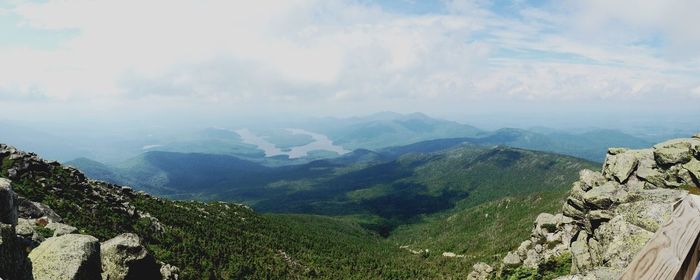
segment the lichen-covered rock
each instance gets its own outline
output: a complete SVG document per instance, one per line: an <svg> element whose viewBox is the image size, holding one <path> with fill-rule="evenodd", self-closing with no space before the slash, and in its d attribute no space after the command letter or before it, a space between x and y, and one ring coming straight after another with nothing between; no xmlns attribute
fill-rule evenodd
<svg viewBox="0 0 700 280"><path fill-rule="evenodd" d="M693 149L691 151L692 143L697 141L697 139L674 139L658 144L654 146L654 156L658 164L666 166L671 165L678 163L685 163L689 161L693 155Z"/></svg>
<svg viewBox="0 0 700 280"><path fill-rule="evenodd" d="M142 279L146 280L153 279L161 279L160 266L153 257L142 244L140 239L137 235L129 233L125 233L104 242L101 246L102 270L103 279L108 280L115 280Z"/></svg>
<svg viewBox="0 0 700 280"><path fill-rule="evenodd" d="M521 265L522 261L518 255L516 254L518 253L509 252L503 260L503 264L507 267L516 267L520 265Z"/></svg>
<svg viewBox="0 0 700 280"><path fill-rule="evenodd" d="M60 223L54 222L53 223L49 223L44 227L46 228L53 231L53 236L55 237L73 233L75 233L78 229L72 226Z"/></svg>
<svg viewBox="0 0 700 280"><path fill-rule="evenodd" d="M617 209L617 213L621 214L625 220L625 221L651 232L657 231L662 225L664 223L669 220L673 210L673 205L670 203L656 202L648 200L642 200L635 202L620 205Z"/></svg>
<svg viewBox="0 0 700 280"><path fill-rule="evenodd" d="M581 182L585 187L582 189L585 191L589 190L590 188L599 186L603 184L606 180L604 176L599 172L596 172L588 169L584 169L579 172L579 182Z"/></svg>
<svg viewBox="0 0 700 280"><path fill-rule="evenodd" d="M682 165L683 168L687 170L692 177L696 186L700 187L698 184L700 184L700 161L694 158L689 161L689 162Z"/></svg>
<svg viewBox="0 0 700 280"><path fill-rule="evenodd" d="M582 231L579 235L576 241L572 242L570 250L572 255L572 272L575 273L585 271L590 269L593 263L591 257L589 250L588 243L588 235Z"/></svg>
<svg viewBox="0 0 700 280"><path fill-rule="evenodd" d="M493 268L489 265L485 263L481 262L474 264L472 268L473 268L472 272L468 274L467 279L470 280L487 280L491 278L491 273L493 272Z"/></svg>
<svg viewBox="0 0 700 280"><path fill-rule="evenodd" d="M17 224L18 215L16 202L17 196L11 188L11 181L4 178L0 178L0 223L9 224L13 226Z"/></svg>
<svg viewBox="0 0 700 280"><path fill-rule="evenodd" d="M585 202L593 207L593 209L606 209L610 207L614 202L619 202L624 194L619 194L625 190L621 190L616 182L609 181L604 184L598 187L593 188L584 194L583 197Z"/></svg>
<svg viewBox="0 0 700 280"><path fill-rule="evenodd" d="M58 279L75 280L92 280L101 278L100 250L98 240L94 237L86 235L72 234L68 234L62 236L49 238L43 242L36 248L30 252L29 257L32 263L32 273L35 280L54 280Z"/></svg>
<svg viewBox="0 0 700 280"><path fill-rule="evenodd" d="M163 280L178 280L179 276L179 268L175 266L158 261L161 266L160 271Z"/></svg>
<svg viewBox="0 0 700 280"><path fill-rule="evenodd" d="M638 164L637 153L632 151L627 151L613 155L609 154L607 155L603 169L603 175L608 178L612 178L616 179L620 183L624 183L634 171Z"/></svg>
<svg viewBox="0 0 700 280"><path fill-rule="evenodd" d="M672 140L656 145L653 149L633 150L618 148L609 150L602 174L591 171L581 171L578 181L574 182L569 196L563 206L561 215L541 214L536 219L530 239L523 243L513 252L508 255L510 264L502 266L504 271L515 271L519 266L537 268L553 256L560 256L564 253L571 253L573 274L566 279L616 279L622 274L634 257L659 228L669 220L672 214L674 204L700 185L700 135L694 138ZM574 221L570 224L551 226L560 216Z"/></svg>
<svg viewBox="0 0 700 280"><path fill-rule="evenodd" d="M601 246L606 249L602 252L602 256L606 261L608 267L615 269L621 272L626 268L636 254L641 250L648 240L652 237L653 233L632 224L626 221L623 216L616 216L615 218L604 224L596 231L595 238L599 241Z"/></svg>

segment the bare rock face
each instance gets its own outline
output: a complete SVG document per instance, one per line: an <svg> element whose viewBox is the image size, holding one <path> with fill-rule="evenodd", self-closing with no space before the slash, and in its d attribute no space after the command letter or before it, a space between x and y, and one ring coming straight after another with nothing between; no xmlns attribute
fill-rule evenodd
<svg viewBox="0 0 700 280"><path fill-rule="evenodd" d="M144 246L142 245L140 237L134 234L128 233L124 233L105 242L100 246L103 272L102 275L104 280L137 280L162 279L160 270L161 266L156 261L152 255L148 253Z"/></svg>
<svg viewBox="0 0 700 280"><path fill-rule="evenodd" d="M571 253L571 275L561 279L614 279L620 276L634 257L659 228L670 219L674 204L688 195L688 190L700 192L700 133L690 138L670 140L656 145L652 149L633 150L614 148L609 150L601 172L586 170L580 172L580 179L573 183L571 191L562 209L562 214L540 214L535 221L531 238L522 242L520 246L504 258L500 273L506 268L510 271L521 266L536 268L554 256ZM542 250L544 244L549 245Z"/></svg>
<svg viewBox="0 0 700 280"><path fill-rule="evenodd" d="M36 248L30 252L29 257L32 263L32 273L35 280L54 280L58 279L75 280L86 280L101 279L100 246L98 240L94 237L86 235L71 234L61 236L48 238Z"/></svg>
<svg viewBox="0 0 700 280"><path fill-rule="evenodd" d="M32 279L31 265L20 239L16 236L14 226L8 224L0 223L0 279L17 279L19 280Z"/></svg>

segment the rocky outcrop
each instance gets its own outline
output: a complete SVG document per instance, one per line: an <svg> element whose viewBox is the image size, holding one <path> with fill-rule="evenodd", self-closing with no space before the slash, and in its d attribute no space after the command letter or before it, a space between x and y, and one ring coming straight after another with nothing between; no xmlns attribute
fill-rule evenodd
<svg viewBox="0 0 700 280"><path fill-rule="evenodd" d="M17 195L12 190L10 185L11 181L0 177L0 223L9 224L14 226L17 222L18 216L17 205L16 203L17 199Z"/></svg>
<svg viewBox="0 0 700 280"><path fill-rule="evenodd" d="M2 178L0 178L0 265L0 279L17 279L22 280L27 279L31 279L31 265L27 256L26 251L21 238L17 237L16 232L16 225L18 224L17 205L14 203L17 196L12 190L10 181Z"/></svg>
<svg viewBox="0 0 700 280"><path fill-rule="evenodd" d="M83 280L100 279L101 266L100 261L100 246L98 240L94 237L86 235L74 234L69 234L61 236L49 238L43 242L36 248L30 252L29 257L32 263L32 273L35 280L53 280L57 279L76 280Z"/></svg>
<svg viewBox="0 0 700 280"><path fill-rule="evenodd" d="M129 233L125 233L107 241L101 245L101 253L103 274L103 279L108 280L127 280L150 279L161 279L161 265L157 263L155 259L145 248L142 244L139 236Z"/></svg>
<svg viewBox="0 0 700 280"><path fill-rule="evenodd" d="M545 213L539 215L535 221L530 240L523 241L519 247L505 256L501 266L501 274L519 267L538 268L555 257L571 255L571 275L568 279L617 279L634 257L658 229L669 219L675 203L692 191L700 191L700 133L692 138L676 139L657 144L652 149L631 150L620 148L610 148L601 172L586 170L581 171L579 180L573 183L571 191L562 209L562 213L554 215Z"/></svg>

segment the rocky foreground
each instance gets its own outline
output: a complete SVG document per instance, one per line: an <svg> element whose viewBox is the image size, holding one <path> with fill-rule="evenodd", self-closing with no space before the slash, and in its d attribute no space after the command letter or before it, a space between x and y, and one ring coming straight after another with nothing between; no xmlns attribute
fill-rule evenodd
<svg viewBox="0 0 700 280"><path fill-rule="evenodd" d="M469 279L488 279L513 275L533 275L544 266L560 265L569 269L568 274L557 279L616 279L620 277L634 257L658 229L670 219L674 204L690 193L700 193L700 133L691 138L670 140L656 145L651 149L631 150L620 148L610 148L601 172L582 170L578 181L574 183L561 213L555 214L542 213L536 218L530 239L523 241L518 248L507 255L497 269L483 263L475 265Z"/></svg>
<svg viewBox="0 0 700 280"><path fill-rule="evenodd" d="M21 280L25 279L44 280L69 279L73 280L86 279L107 279L111 280L126 279L177 279L177 268L157 261L145 248L139 236L131 233L125 233L100 243L96 237L80 233L76 227L62 223L64 219L48 206L15 194L11 180L0 177L0 279ZM24 181L30 180L56 193L71 191L80 192L95 199L83 201L82 205L69 205L65 207L84 207L83 211L92 211L91 205L110 201L119 207L112 207L112 211L124 211L140 217L148 217L147 213L139 213L123 199L134 194L129 188L122 188L99 182L90 182L78 171L69 167L62 167L58 163L41 160L34 154L21 152L9 146L0 145L0 158L7 172L1 176ZM73 178L76 184L68 186L41 175L60 172L63 176ZM157 221L153 221L152 226L157 227Z"/></svg>

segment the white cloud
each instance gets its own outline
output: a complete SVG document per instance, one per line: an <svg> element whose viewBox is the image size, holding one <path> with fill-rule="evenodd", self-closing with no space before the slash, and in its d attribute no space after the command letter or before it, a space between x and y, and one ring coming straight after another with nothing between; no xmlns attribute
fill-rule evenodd
<svg viewBox="0 0 700 280"><path fill-rule="evenodd" d="M19 3L9 11L21 17L23 26L48 30L76 30L77 34L52 50L0 47L0 91L17 99L84 100L132 100L157 98L175 100L191 105L195 101L230 105L274 103L283 104L327 104L326 108L348 102L405 105L422 103L457 107L470 100L600 100L623 99L634 100L663 95L679 98L695 95L700 78L692 75L700 70L700 36L692 10L693 0L672 6L665 1L621 1L613 3L606 1L556 2L539 8L519 3L508 8L517 10L516 16L506 16L493 11L489 3L482 1L447 1L447 13L399 14L387 12L377 5L367 5L354 2L309 0L281 1L168 0L136 1L49 0L41 3ZM668 39L669 46L652 46L640 43L651 38Z"/></svg>

